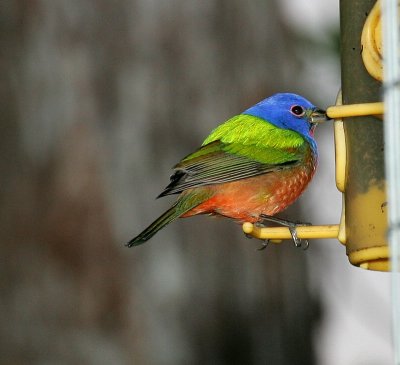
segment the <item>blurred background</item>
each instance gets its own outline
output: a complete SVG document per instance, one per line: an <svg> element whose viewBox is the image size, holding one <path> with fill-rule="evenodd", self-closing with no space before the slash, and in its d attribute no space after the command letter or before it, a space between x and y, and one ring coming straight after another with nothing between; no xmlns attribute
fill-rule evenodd
<svg viewBox="0 0 400 365"><path fill-rule="evenodd" d="M308 251L296 250L290 242L256 251L261 242L245 239L240 226L229 220L198 217L174 222L145 245L130 250L123 245L172 204L171 198L154 199L168 183L172 165L197 147L213 127L273 93L287 91L301 94L323 109L334 102L340 83L339 50L339 5L337 1L253 0L113 0L22 0L2 2L0 13L0 59L2 111L0 129L0 211L1 249L0 281L0 364L343 364L391 364L389 274L365 271L349 266L344 248L336 241L312 241ZM334 185L333 126L325 125L316 130L321 156L319 169L308 191L282 217L322 224L339 222L341 198Z"/></svg>

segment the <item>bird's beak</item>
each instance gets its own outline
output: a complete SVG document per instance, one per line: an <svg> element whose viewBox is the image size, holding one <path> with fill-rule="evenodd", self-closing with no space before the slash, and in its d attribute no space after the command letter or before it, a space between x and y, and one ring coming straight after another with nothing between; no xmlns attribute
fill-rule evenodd
<svg viewBox="0 0 400 365"><path fill-rule="evenodd" d="M330 119L327 115L325 110L319 109L314 109L311 114L311 122L312 124L316 124L330 120Z"/></svg>

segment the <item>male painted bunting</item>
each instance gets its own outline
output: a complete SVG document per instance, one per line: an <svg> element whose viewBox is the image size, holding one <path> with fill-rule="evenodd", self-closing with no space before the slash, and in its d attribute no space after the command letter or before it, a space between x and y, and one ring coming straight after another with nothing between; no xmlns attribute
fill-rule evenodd
<svg viewBox="0 0 400 365"><path fill-rule="evenodd" d="M205 214L225 216L241 222L262 222L265 216L272 216L285 209L299 197L313 177L317 164L318 154L314 131L317 123L327 119L325 111L318 109L306 99L298 95L290 93L279 93L263 100L240 114L233 117L213 130L203 143L201 147L181 160L174 168L174 173L169 184L158 197L179 193L178 199L172 206L141 233L127 243L128 247L136 246L145 242L161 229L174 220L199 214ZM296 237L292 234L296 245Z"/></svg>

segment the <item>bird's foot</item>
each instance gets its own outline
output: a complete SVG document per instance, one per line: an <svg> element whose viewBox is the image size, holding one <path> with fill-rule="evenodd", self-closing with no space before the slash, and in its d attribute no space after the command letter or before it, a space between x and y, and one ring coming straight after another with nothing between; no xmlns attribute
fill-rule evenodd
<svg viewBox="0 0 400 365"><path fill-rule="evenodd" d="M262 244L263 245L256 250L261 251L265 249L267 249L265 248L269 245L270 241L271 240L265 239L267 240L263 240Z"/></svg>
<svg viewBox="0 0 400 365"><path fill-rule="evenodd" d="M257 223L264 226L264 222L271 222L279 224L288 227L295 247L302 247L304 251L305 250L309 247L309 243L307 239L302 240L298 237L296 227L301 226L308 226L312 224L310 223L300 222L296 222L290 221L275 217L263 214L260 215L261 220Z"/></svg>
<svg viewBox="0 0 400 365"><path fill-rule="evenodd" d="M298 238L296 228L298 225L294 226L288 226L290 233L292 237L293 242L296 248L297 247L302 247L304 251L305 250L308 249L309 245L309 243L307 239L301 240L303 239Z"/></svg>
<svg viewBox="0 0 400 365"><path fill-rule="evenodd" d="M258 251L262 251L263 250L269 245L270 241L269 239L265 239L267 240L262 240L262 246L257 249ZM245 237L249 239L253 239L254 237L250 234L245 233ZM256 222L255 224L257 225L258 223Z"/></svg>

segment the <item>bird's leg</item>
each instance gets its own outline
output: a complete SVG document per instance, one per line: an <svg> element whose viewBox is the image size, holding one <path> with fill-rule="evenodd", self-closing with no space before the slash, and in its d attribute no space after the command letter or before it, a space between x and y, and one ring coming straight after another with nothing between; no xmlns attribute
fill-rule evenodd
<svg viewBox="0 0 400 365"><path fill-rule="evenodd" d="M312 223L296 222L290 221L275 217L263 214L261 214L260 217L262 220L258 223L263 224L263 221L273 222L281 225L284 226L288 227L295 247L301 247L305 250L309 247L309 243L308 240L303 240L299 238L298 239L296 227L299 226L308 226Z"/></svg>
<svg viewBox="0 0 400 365"><path fill-rule="evenodd" d="M297 222L287 220L273 216L268 215L264 214L260 214L260 216L258 216L262 219L256 223L263 224L263 221L267 221L276 223L286 227L295 226L309 226L313 224L307 222L303 222L295 221Z"/></svg>

